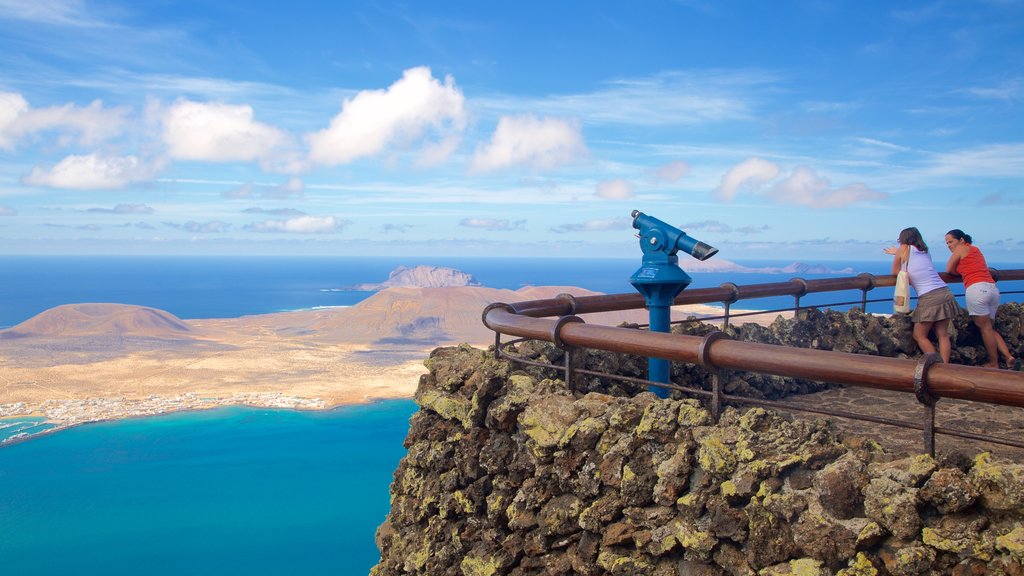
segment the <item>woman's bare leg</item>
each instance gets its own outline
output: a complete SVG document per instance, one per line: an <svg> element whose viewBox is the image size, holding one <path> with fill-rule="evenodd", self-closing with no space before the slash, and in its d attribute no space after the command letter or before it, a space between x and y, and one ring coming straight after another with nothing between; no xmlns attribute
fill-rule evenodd
<svg viewBox="0 0 1024 576"><path fill-rule="evenodd" d="M948 331L949 320L941 320L936 322L934 327L938 344L939 353L944 363L950 363L951 347L951 343Z"/></svg>
<svg viewBox="0 0 1024 576"><path fill-rule="evenodd" d="M983 365L985 367L998 368L999 364L998 346L996 339L998 335L993 328L991 318L987 315L971 316L973 321L980 331L986 352L987 356L986 361Z"/></svg>
<svg viewBox="0 0 1024 576"><path fill-rule="evenodd" d="M935 353L936 351L929 338L929 333L934 323L935 322L919 322L914 324L913 329L913 338L923 353Z"/></svg>

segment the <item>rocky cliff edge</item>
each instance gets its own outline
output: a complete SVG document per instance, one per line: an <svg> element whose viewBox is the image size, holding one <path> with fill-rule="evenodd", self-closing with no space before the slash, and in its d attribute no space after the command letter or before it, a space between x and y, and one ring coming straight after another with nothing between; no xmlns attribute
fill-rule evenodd
<svg viewBox="0 0 1024 576"><path fill-rule="evenodd" d="M696 400L660 399L646 392L631 397L590 391L573 394L559 381L531 376L476 349L464 346L433 351L415 397L421 409L412 417L406 455L393 476L391 512L376 534L382 561L371 571L374 576L409 574L477 576L542 574L561 575L715 575L1024 574L1024 465L994 459L987 453L938 461L926 455L895 458L870 441L839 438L827 422L788 419L762 409L727 409L717 425Z"/></svg>

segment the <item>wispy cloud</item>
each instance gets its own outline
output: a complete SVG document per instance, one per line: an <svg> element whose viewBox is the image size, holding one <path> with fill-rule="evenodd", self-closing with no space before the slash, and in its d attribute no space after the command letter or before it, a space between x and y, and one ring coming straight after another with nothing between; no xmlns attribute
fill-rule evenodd
<svg viewBox="0 0 1024 576"><path fill-rule="evenodd" d="M559 225L550 229L550 231L559 234L574 232L596 232L614 230L630 229L632 225L632 219L623 217L622 218L602 219L593 219L578 223L567 223Z"/></svg>
<svg viewBox="0 0 1024 576"><path fill-rule="evenodd" d="M526 220L520 220L512 221L505 219L473 218L466 218L460 221L460 225L464 227L482 229L490 231L502 231L525 230Z"/></svg>
<svg viewBox="0 0 1024 576"><path fill-rule="evenodd" d="M81 0L49 0L44 2L29 0L0 0L0 19L15 20L23 22L71 27L102 27L107 25L104 21L96 18L96 7L87 7L85 2Z"/></svg>
<svg viewBox="0 0 1024 576"><path fill-rule="evenodd" d="M86 210L86 212L112 214L150 214L154 212L153 208L144 204L118 204L111 208L90 208Z"/></svg>
<svg viewBox="0 0 1024 576"><path fill-rule="evenodd" d="M300 177L293 177L288 180L280 184L273 185L269 184L259 184L252 182L247 182L225 191L221 193L221 197L232 199L247 199L259 196L266 198L281 198L302 197L305 192L305 183Z"/></svg>
<svg viewBox="0 0 1024 576"><path fill-rule="evenodd" d="M998 192L986 195L979 199L977 203L978 206L1002 206L1019 205L1024 204L1024 197L1017 195L1004 192Z"/></svg>
<svg viewBox="0 0 1024 576"><path fill-rule="evenodd" d="M9 206L0 205L0 216L14 216L18 214L17 210Z"/></svg>
<svg viewBox="0 0 1024 576"><path fill-rule="evenodd" d="M966 89L967 93L978 98L1011 101L1019 100L1024 98L1024 79L1017 77L1005 81L995 86L987 87L975 87Z"/></svg>
<svg viewBox="0 0 1024 576"><path fill-rule="evenodd" d="M769 72L753 70L693 70L665 72L654 76L622 79L608 82L605 88L588 93L549 96L542 98L482 98L478 101L483 108L506 114L513 110L530 110L537 114L579 118L586 124L613 124L647 126L692 125L750 118L754 115L755 99L751 96L780 81L778 76Z"/></svg>
<svg viewBox="0 0 1024 576"><path fill-rule="evenodd" d="M210 221L202 222L189 220L183 223L168 222L166 221L162 223L163 225L192 233L206 234L211 233L215 234L227 232L231 230L231 224L221 221Z"/></svg>
<svg viewBox="0 0 1024 576"><path fill-rule="evenodd" d="M97 100L82 108L70 103L59 106L32 108L21 94L10 92L0 92L0 149L13 150L18 142L48 131L56 133L53 143L61 147L66 147L72 145L93 146L118 135L125 130L129 111L125 108L105 108L102 102Z"/></svg>
<svg viewBox="0 0 1024 576"><path fill-rule="evenodd" d="M307 215L306 213L300 210L291 208L285 208L269 209L258 207L251 207L241 211L245 213L266 214L274 216L290 216L290 217Z"/></svg>
<svg viewBox="0 0 1024 576"><path fill-rule="evenodd" d="M711 233L730 234L734 233L743 234L755 234L764 232L771 229L768 225L764 225L758 226L750 225L739 227L734 227L717 220L702 220L704 221L691 222L680 226L685 231L702 231Z"/></svg>
<svg viewBox="0 0 1024 576"><path fill-rule="evenodd" d="M615 179L598 183L595 194L599 198L611 200L623 200L635 197L635 187L628 181L621 179Z"/></svg>
<svg viewBox="0 0 1024 576"><path fill-rule="evenodd" d="M689 165L685 162L681 160L676 160L659 166L654 169L653 175L655 179L661 182L670 183L676 182L689 173L690 169Z"/></svg>
<svg viewBox="0 0 1024 576"><path fill-rule="evenodd" d="M389 234L393 232L403 234L407 232L412 229L419 227L418 225L398 224L387 223L381 227L384 234Z"/></svg>
<svg viewBox="0 0 1024 576"><path fill-rule="evenodd" d="M245 229L253 232L274 233L317 234L335 233L340 231L351 222L331 216L320 217L314 216L301 216L287 219L271 219L246 225Z"/></svg>
<svg viewBox="0 0 1024 576"><path fill-rule="evenodd" d="M1010 144L996 144L958 150L932 155L927 163L926 172L934 176L997 177L1024 177L1024 143L1012 143Z"/></svg>

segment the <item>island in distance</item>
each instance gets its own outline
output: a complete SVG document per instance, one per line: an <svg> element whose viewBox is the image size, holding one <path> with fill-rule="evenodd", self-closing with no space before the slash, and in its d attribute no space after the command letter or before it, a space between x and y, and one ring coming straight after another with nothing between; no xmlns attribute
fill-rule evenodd
<svg viewBox="0 0 1024 576"><path fill-rule="evenodd" d="M494 335L481 322L481 311L491 303L551 298L563 293L584 296L598 293L573 286L528 286L514 291L476 285L471 276L452 269L417 267L399 269L371 295L352 307L324 308L231 318L183 320L164 310L124 304L69 304L53 308L0 333L0 417L40 415L59 427L90 421L237 404L291 408L323 408L390 398L412 397L430 350L438 346L469 343L483 348L494 342ZM646 310L587 314L585 321L613 326L622 322L647 323ZM677 318L718 314L715 308L697 305L676 310Z"/></svg>

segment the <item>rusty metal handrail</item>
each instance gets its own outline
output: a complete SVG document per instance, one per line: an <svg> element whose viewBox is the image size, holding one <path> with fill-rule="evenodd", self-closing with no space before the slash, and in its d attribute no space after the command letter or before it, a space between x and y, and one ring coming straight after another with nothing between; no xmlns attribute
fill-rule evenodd
<svg viewBox="0 0 1024 576"><path fill-rule="evenodd" d="M925 423L926 449L934 454L934 399L953 398L1024 408L1024 373L976 367L790 347L718 338L708 341L703 337L660 333L589 324L578 318L578 314L639 309L645 306L641 294L615 294L593 296L560 295L556 298L507 304L496 302L483 311L483 323L496 334L496 355L502 334L523 338L553 342L564 348L590 348L703 365L713 370L729 369L913 393L929 407L931 424ZM858 289L867 292L877 287L894 286L895 276L862 274L856 277L797 281L741 286L726 284L718 288L696 289L680 294L674 304L733 303L742 299L789 295L797 298L808 293ZM995 280L1024 280L1024 270L992 270ZM958 277L942 276L948 281L958 281Z"/></svg>

